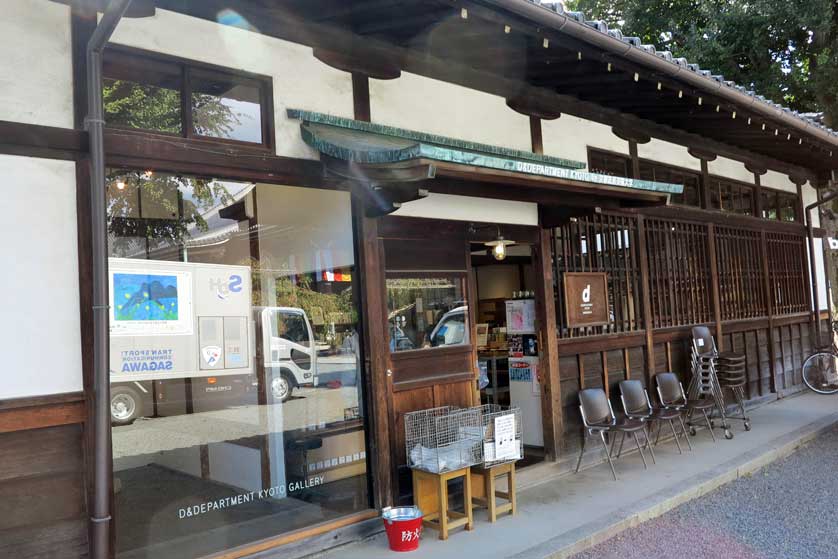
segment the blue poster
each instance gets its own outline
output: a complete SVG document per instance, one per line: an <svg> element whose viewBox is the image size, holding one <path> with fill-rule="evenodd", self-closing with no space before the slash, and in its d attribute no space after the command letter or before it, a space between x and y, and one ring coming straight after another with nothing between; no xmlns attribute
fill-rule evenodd
<svg viewBox="0 0 838 559"><path fill-rule="evenodd" d="M177 275L162 275L123 273L113 273L114 304L114 317L116 321L178 321L178 298Z"/></svg>

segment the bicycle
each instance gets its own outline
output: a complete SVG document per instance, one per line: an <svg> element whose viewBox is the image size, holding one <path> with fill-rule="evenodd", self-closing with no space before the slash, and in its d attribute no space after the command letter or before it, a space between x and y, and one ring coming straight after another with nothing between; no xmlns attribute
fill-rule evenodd
<svg viewBox="0 0 838 559"><path fill-rule="evenodd" d="M838 349L834 335L830 346L819 347L816 352L807 358L804 362L802 370L803 381L808 388L817 393L824 394L833 394L838 393ZM832 324L832 332L838 332L838 322Z"/></svg>

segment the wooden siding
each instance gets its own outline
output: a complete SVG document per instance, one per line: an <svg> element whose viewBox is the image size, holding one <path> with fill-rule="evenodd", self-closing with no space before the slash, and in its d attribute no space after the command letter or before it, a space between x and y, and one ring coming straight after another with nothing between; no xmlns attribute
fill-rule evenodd
<svg viewBox="0 0 838 559"><path fill-rule="evenodd" d="M22 557L39 559L87 556L87 524L84 446L84 400L80 394L73 394L5 401L0 402L0 500L9 514L0 514L0 557Z"/></svg>

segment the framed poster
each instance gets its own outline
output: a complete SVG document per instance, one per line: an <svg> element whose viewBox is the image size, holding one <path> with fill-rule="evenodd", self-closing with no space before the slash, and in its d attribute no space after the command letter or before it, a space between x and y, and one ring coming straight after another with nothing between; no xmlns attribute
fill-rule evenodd
<svg viewBox="0 0 838 559"><path fill-rule="evenodd" d="M565 272L563 278L565 296L565 302L566 322L569 327L580 327L604 325L610 323L610 312L608 298L608 290L607 273L601 272Z"/></svg>
<svg viewBox="0 0 838 559"><path fill-rule="evenodd" d="M535 332L535 303L533 299L516 299L505 301L506 311L506 322L507 334L511 335L522 334L531 334Z"/></svg>

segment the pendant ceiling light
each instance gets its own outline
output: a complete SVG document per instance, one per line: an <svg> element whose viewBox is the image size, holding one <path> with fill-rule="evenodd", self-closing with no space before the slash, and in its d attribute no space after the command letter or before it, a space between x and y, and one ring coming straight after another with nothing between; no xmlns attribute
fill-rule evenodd
<svg viewBox="0 0 838 559"><path fill-rule="evenodd" d="M486 246L491 248L492 255L496 260L501 261L505 259L506 255L506 247L515 244L514 241L507 240L500 234L500 230L498 226L498 235L495 240L484 243Z"/></svg>

